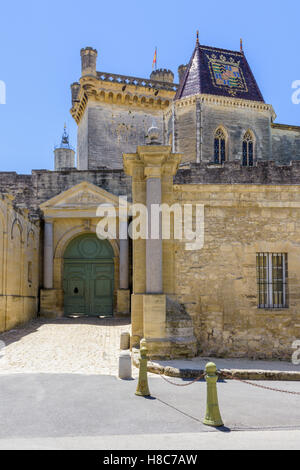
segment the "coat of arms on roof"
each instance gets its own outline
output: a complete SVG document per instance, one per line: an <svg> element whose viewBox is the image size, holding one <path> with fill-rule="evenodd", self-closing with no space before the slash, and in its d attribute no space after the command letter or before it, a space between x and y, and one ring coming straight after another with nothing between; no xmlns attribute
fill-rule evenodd
<svg viewBox="0 0 300 470"><path fill-rule="evenodd" d="M228 58L222 54L218 57L214 54L207 57L209 62L209 68L213 85L218 88L224 89L224 86L227 90L227 92L234 96L239 92L243 92L247 93L248 89L242 70L240 66L240 61L235 62L235 61L232 57Z"/></svg>

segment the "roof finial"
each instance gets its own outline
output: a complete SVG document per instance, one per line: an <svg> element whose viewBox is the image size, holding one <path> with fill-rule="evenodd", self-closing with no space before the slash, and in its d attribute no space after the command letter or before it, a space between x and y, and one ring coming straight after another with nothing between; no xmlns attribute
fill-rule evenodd
<svg viewBox="0 0 300 470"><path fill-rule="evenodd" d="M196 37L197 35L196 43L199 44L199 30L197 30L197 34Z"/></svg>
<svg viewBox="0 0 300 470"><path fill-rule="evenodd" d="M159 130L156 123L155 119L153 118L152 122L152 126L149 128L148 133L148 145L160 145L159 138Z"/></svg>
<svg viewBox="0 0 300 470"><path fill-rule="evenodd" d="M70 148L69 140L69 136L67 132L67 127L65 122L64 125L64 131L62 137L61 144L61 148Z"/></svg>
<svg viewBox="0 0 300 470"><path fill-rule="evenodd" d="M243 49L243 40L241 37L240 42L240 52L243 53L244 52Z"/></svg>

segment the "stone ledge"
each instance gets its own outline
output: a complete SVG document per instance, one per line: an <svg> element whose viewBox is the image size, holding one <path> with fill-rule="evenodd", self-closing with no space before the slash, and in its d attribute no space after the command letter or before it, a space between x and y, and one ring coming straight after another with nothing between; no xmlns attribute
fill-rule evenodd
<svg viewBox="0 0 300 470"><path fill-rule="evenodd" d="M231 380L238 379L256 381L300 381L300 371L280 371L260 370L248 369L250 370L241 369L222 369L218 371L218 375L221 380L224 379ZM154 362L148 362L148 372L169 377L188 379L195 379L206 371L197 369L180 369L168 366L163 366ZM132 361L134 366L138 368L139 364L138 360L139 354L139 349L133 349L132 354Z"/></svg>

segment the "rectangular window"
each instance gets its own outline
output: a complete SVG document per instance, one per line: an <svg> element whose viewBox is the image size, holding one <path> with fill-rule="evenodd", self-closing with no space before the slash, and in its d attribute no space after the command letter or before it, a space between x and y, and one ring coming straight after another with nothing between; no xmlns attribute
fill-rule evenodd
<svg viewBox="0 0 300 470"><path fill-rule="evenodd" d="M258 303L258 308L272 308L276 309L284 308L288 308L288 292L287 288L288 270L287 254L283 253L257 253L257 271L258 293L259 298Z"/></svg>

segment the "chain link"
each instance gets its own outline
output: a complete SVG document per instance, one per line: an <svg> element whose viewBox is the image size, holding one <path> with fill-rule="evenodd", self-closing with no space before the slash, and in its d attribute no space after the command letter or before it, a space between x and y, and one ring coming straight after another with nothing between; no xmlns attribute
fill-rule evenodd
<svg viewBox="0 0 300 470"><path fill-rule="evenodd" d="M171 381L165 377L163 373L159 373L160 377L165 381L170 384L179 387L186 387L194 384L205 377L205 374L200 374L202 375L198 377L191 382L190 382L186 384L178 384Z"/></svg>
<svg viewBox="0 0 300 470"><path fill-rule="evenodd" d="M219 370L219 374L223 377L232 380L238 381L249 385L254 387L263 389L271 391L300 396L300 392L289 391L275 388L261 385L245 380L235 377L232 376L221 371L221 373Z"/></svg>
<svg viewBox="0 0 300 470"><path fill-rule="evenodd" d="M218 371L218 375L225 378L232 380L238 381L251 386L271 391L283 393L287 394L300 396L300 392L289 391L275 388L261 385L238 378L226 373L222 371ZM186 384L177 384L170 380L165 377L164 372L159 372L158 375L166 382L172 385L179 387L185 387L190 386L194 384L205 377L206 373L202 373L198 377ZM153 361L149 356L149 360L152 364L154 362Z"/></svg>
<svg viewBox="0 0 300 470"><path fill-rule="evenodd" d="M190 386L194 384L205 377L205 373L203 373L192 381L186 384L178 384L168 379L164 376L164 372L159 372L158 375L166 382L172 385L179 387L185 387ZM152 364L153 362L151 358L150 357L149 359Z"/></svg>

